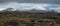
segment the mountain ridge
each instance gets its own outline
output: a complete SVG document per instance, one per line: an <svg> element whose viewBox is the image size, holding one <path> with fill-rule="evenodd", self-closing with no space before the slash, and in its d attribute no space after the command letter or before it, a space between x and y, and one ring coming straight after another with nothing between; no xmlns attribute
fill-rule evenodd
<svg viewBox="0 0 60 26"><path fill-rule="evenodd" d="M59 12L55 12L53 9L52 11L40 10L33 8L35 9L26 10L22 10L11 8L7 8L7 9L0 11L0 13L9 12L15 11L20 12L24 12L35 13L41 13L52 12L57 13Z"/></svg>

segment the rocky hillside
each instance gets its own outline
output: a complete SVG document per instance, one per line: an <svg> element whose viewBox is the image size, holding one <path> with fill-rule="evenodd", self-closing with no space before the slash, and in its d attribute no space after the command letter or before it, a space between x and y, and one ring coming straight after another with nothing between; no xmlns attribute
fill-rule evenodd
<svg viewBox="0 0 60 26"><path fill-rule="evenodd" d="M30 26L30 23L31 23L31 25L34 26L32 25L33 23L31 23L31 21L34 22L34 24L36 24L35 26L42 26L42 25L38 25L39 23L38 22L45 22L47 24L46 22L48 22L48 23L54 23L54 24L57 24L55 26L57 26L57 25L60 26L59 24L60 24L60 13L54 13L54 12L45 12L44 14L43 12L39 12L39 13L32 13L33 12L23 11L23 12L19 12L19 11L6 11L6 12L2 12L0 13L0 26L5 26L6 25L6 26L11 26L9 25L10 23L6 23L7 22L13 21L14 22L14 21L17 22L18 24L20 24L19 26L26 26L26 23L28 25L29 24L29 26ZM24 22L25 23L25 25L20 22ZM46 25L46 26L50 26L50 25ZM25 21L26 21L26 22ZM5 24L6 23L6 24ZM44 23L43 23L44 24ZM8 25L7 25L8 24ZM16 25L16 24L15 24ZM14 26L14 25L13 25Z"/></svg>

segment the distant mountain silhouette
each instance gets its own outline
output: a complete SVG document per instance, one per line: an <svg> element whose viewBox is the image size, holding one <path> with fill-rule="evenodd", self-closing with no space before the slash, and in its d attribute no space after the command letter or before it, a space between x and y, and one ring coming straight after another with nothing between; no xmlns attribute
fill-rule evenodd
<svg viewBox="0 0 60 26"><path fill-rule="evenodd" d="M38 13L46 13L48 11L42 10L32 9L27 12Z"/></svg>
<svg viewBox="0 0 60 26"><path fill-rule="evenodd" d="M25 10L20 10L12 8L7 8L7 9L0 11L0 13L9 12L13 11L24 12L35 13L44 13L49 12L45 10L41 10L35 9L27 10L23 11ZM52 11L48 11L50 12L54 12L54 10Z"/></svg>
<svg viewBox="0 0 60 26"><path fill-rule="evenodd" d="M9 11L13 11L13 8L7 8L7 9L0 11L0 13L8 12Z"/></svg>

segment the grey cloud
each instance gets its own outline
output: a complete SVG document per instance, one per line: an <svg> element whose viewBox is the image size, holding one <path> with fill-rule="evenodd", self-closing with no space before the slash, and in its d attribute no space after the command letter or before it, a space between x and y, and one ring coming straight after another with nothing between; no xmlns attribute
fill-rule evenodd
<svg viewBox="0 0 60 26"><path fill-rule="evenodd" d="M60 0L0 0L0 3L5 2L14 2L25 3L51 3L56 4L60 4Z"/></svg>

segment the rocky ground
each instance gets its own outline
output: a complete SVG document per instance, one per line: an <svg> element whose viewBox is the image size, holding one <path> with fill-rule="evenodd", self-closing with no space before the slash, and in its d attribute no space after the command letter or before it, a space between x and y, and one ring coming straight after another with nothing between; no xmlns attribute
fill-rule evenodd
<svg viewBox="0 0 60 26"><path fill-rule="evenodd" d="M36 13L24 12L12 11L14 12L11 11L9 12L4 12L0 13L0 26L60 26L60 13L47 12L45 13Z"/></svg>

